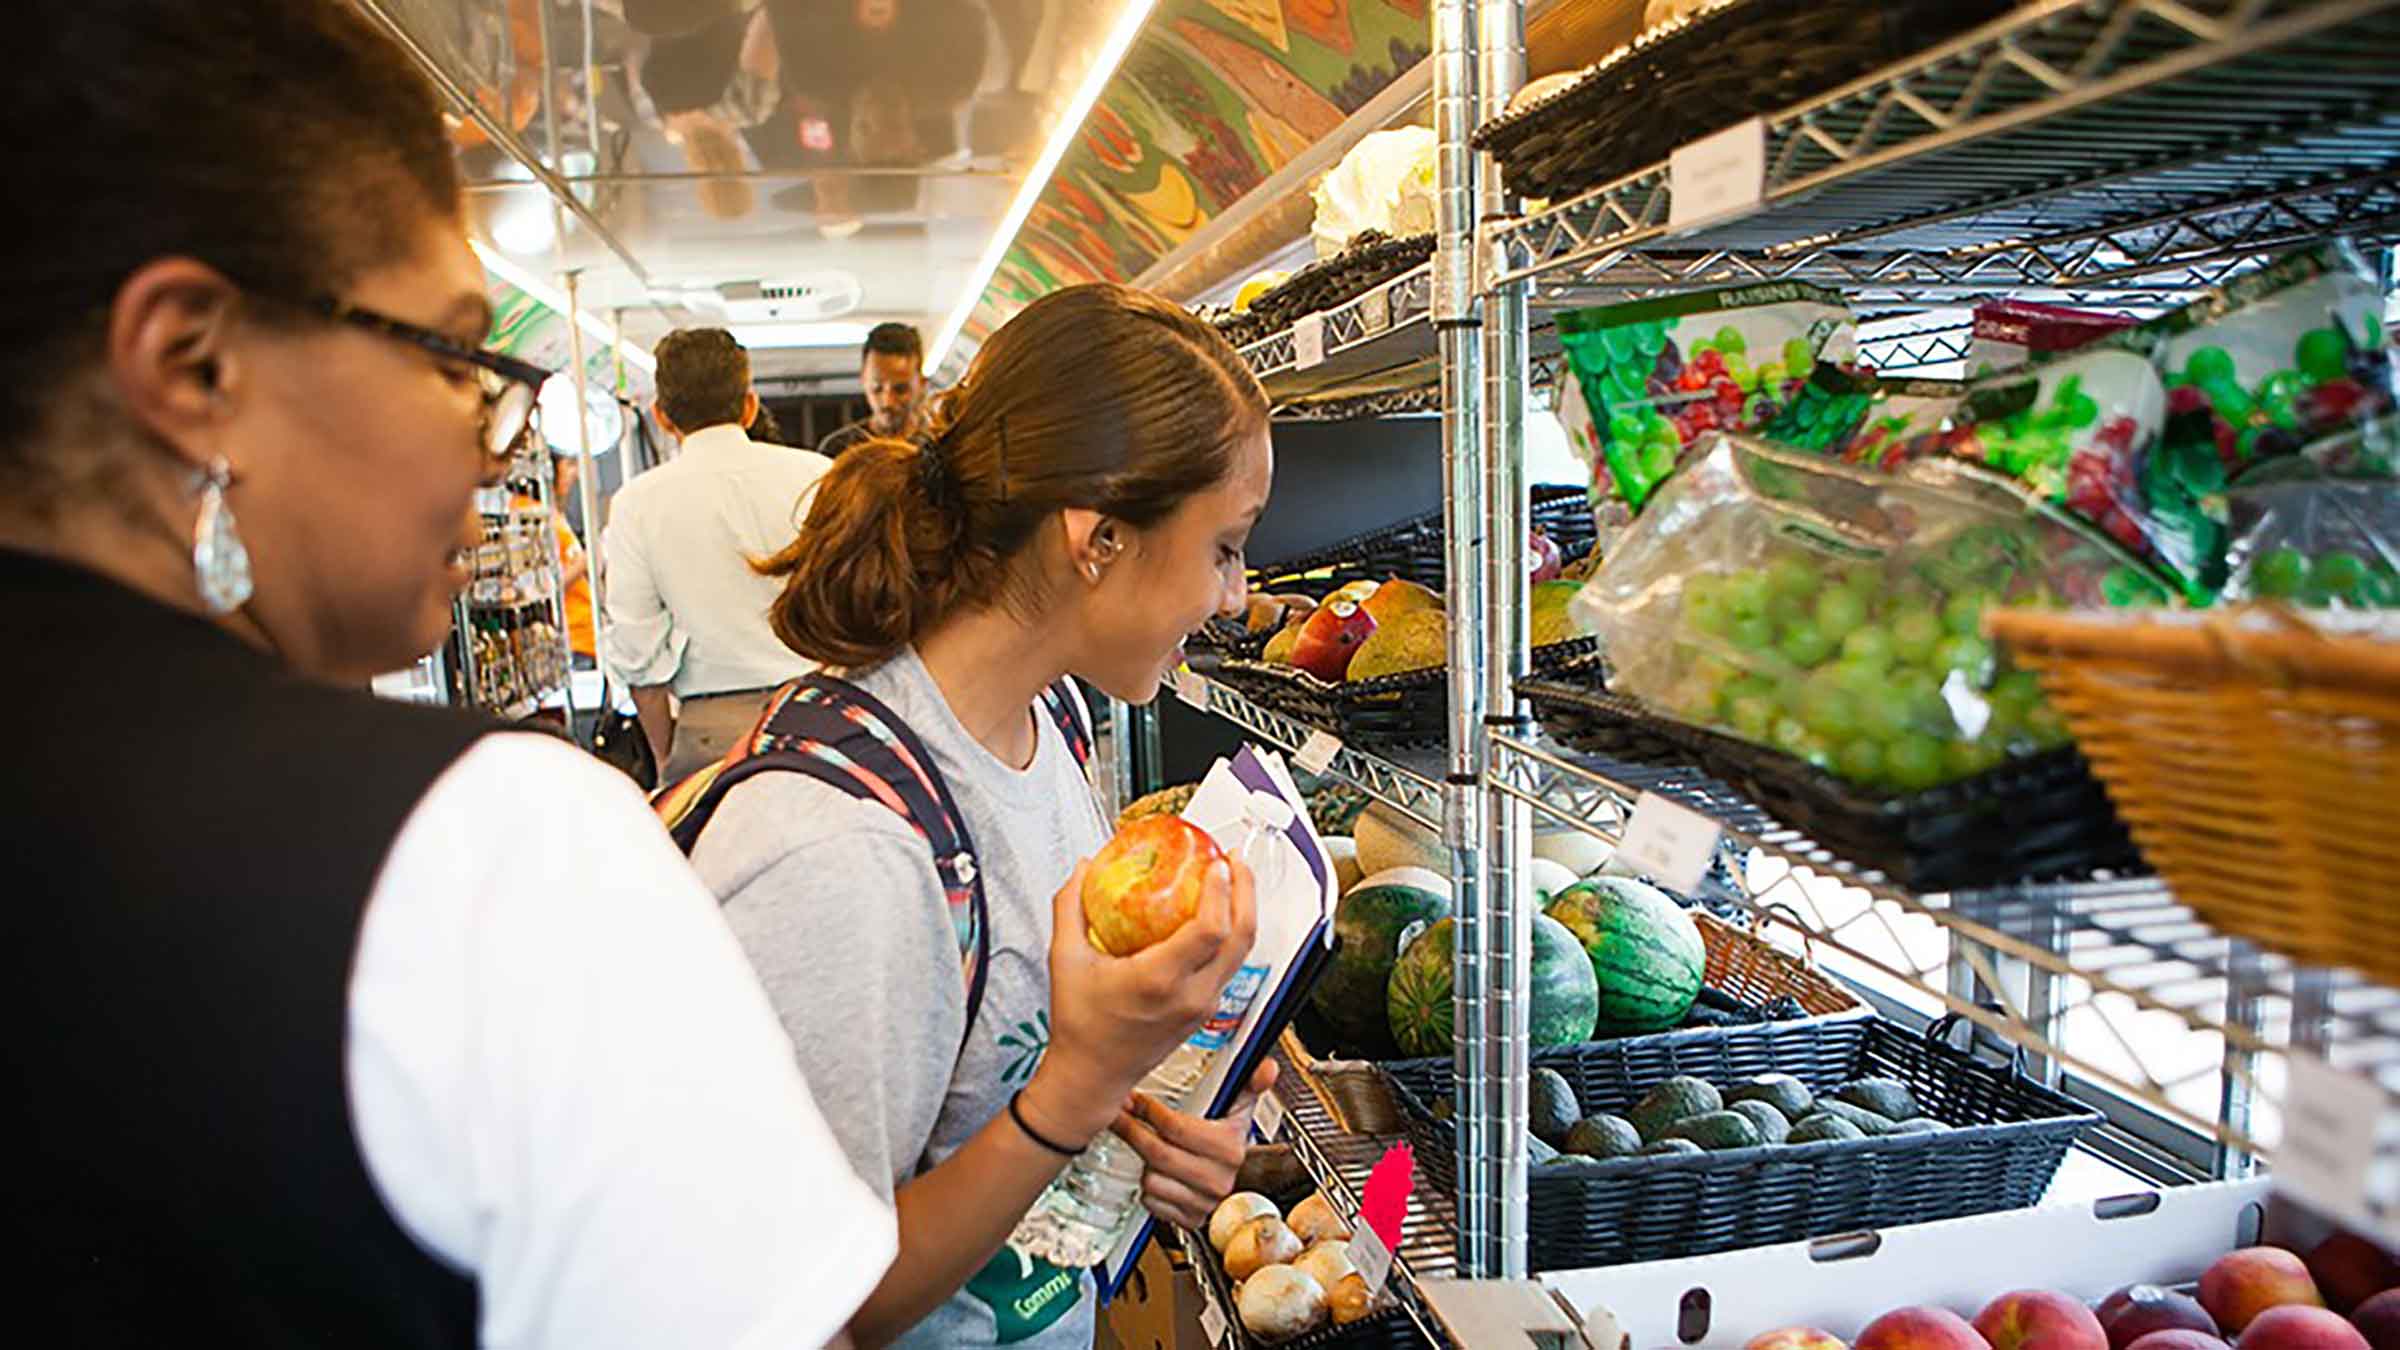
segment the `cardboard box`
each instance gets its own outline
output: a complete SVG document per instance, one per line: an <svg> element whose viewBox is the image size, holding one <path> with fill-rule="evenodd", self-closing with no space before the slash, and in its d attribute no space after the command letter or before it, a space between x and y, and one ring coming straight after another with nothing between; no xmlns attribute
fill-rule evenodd
<svg viewBox="0 0 2400 1350"><path fill-rule="evenodd" d="M1199 1322L1203 1298L1194 1274L1175 1242L1153 1242L1147 1247L1116 1297L1101 1311L1095 1350L1212 1350Z"/></svg>
<svg viewBox="0 0 2400 1350"><path fill-rule="evenodd" d="M1872 1318L1900 1306L1931 1304L1971 1318L1992 1298L2013 1290L2044 1287L2094 1302L2127 1283L2188 1284L2225 1251L2257 1242L2267 1225L2268 1182L2257 1180L2184 1187L1839 1236L1695 1258L1549 1275L1543 1280L1580 1312L1603 1307L1624 1327L1633 1350L1736 1350L1759 1333L1809 1325L1849 1340Z"/></svg>

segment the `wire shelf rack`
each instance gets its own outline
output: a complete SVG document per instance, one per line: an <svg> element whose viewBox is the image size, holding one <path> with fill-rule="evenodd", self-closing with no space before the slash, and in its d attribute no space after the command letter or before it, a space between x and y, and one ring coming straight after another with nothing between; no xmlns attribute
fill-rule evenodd
<svg viewBox="0 0 2400 1350"><path fill-rule="evenodd" d="M2276 249L2333 232L2391 238L2400 208L2400 4L2390 0L2042 0L1907 62L1764 119L1766 166L1760 211L1673 237L1671 171L1659 164L1490 231L1510 262L1486 278L1493 285L1536 277L1578 293L1646 291L1780 277L1838 285L1863 302L1929 302L1995 292L2074 303L2160 304L2227 279Z"/></svg>
<svg viewBox="0 0 2400 1350"><path fill-rule="evenodd" d="M2287 1053L2301 1049L2380 1089L2388 1106L2400 1107L2400 994L2350 973L2306 968L2221 935L2189 913L2154 877L2099 877L1919 896L1846 862L1709 780L1569 753L1528 737L1496 736L1491 787L1544 815L1615 843L1643 790L1665 791L1721 824L1741 902L1758 926L1820 962L1909 986L1927 1013L1954 1013L2027 1054L2031 1070L2050 1076L2071 1073L2101 1084L2214 1141L2231 1161L2271 1153L2279 1137Z"/></svg>
<svg viewBox="0 0 2400 1350"><path fill-rule="evenodd" d="M1432 756L1413 756L1404 761L1337 744L1322 771L1344 780L1429 829L1440 830L1442 818L1442 789ZM1222 717L1295 757L1312 744L1322 748L1330 734L1257 704L1233 688L1201 675L1178 681L1178 696L1199 710Z"/></svg>

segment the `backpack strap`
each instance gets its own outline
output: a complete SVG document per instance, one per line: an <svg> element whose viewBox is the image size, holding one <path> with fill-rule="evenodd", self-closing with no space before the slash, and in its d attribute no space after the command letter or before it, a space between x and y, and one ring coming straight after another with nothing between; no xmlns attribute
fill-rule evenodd
<svg viewBox="0 0 2400 1350"><path fill-rule="evenodd" d="M752 732L720 761L659 792L653 802L679 848L689 855L725 795L742 782L765 772L798 772L857 799L883 805L911 825L931 850L960 945L966 992L966 1025L971 1031L984 995L990 956L988 904L964 819L922 743L895 713L860 687L833 676L814 674L787 683L769 700Z"/></svg>
<svg viewBox="0 0 2400 1350"><path fill-rule="evenodd" d="M1069 676L1044 689L1039 700L1044 710L1058 728L1077 765L1088 774L1094 751L1094 740L1088 708L1073 678Z"/></svg>

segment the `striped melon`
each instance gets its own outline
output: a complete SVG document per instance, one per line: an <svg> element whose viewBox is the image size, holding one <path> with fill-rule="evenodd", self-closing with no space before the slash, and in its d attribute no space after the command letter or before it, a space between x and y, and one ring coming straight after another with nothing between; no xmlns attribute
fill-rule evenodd
<svg viewBox="0 0 2400 1350"><path fill-rule="evenodd" d="M1688 1013L1702 985L1706 967L1706 947L1694 918L1665 894L1632 879L1604 876L1588 879L1554 896L1546 913L1572 932L1591 960L1598 986L1597 1036L1606 1037L1643 1033L1677 1026Z"/></svg>

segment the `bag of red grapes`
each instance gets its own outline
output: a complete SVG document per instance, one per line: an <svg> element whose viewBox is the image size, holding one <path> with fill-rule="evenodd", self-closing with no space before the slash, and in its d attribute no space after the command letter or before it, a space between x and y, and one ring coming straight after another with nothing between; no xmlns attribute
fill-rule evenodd
<svg viewBox="0 0 2400 1350"><path fill-rule="evenodd" d="M2395 458L2393 363L2381 322L2382 299L2372 271L2352 249L2331 244L2288 255L2179 310L2068 352L1974 383L1947 431L1920 438L1901 451L1900 460L1943 455L1988 465L2091 522L2138 559L2169 574L2188 601L2208 604L2226 584L2230 538L2227 492L2245 476L2295 456L2308 456L2339 472L2389 477Z"/></svg>
<svg viewBox="0 0 2400 1350"><path fill-rule="evenodd" d="M1712 432L1760 432L1804 400L1817 407L1817 392L1811 378L1822 365L1844 366L1855 360L1855 322L1839 295L1802 283L1769 283L1702 291L1561 313L1555 323L1571 378L1561 380L1557 414L1572 446L1592 469L1592 494L1604 544L1642 509L1700 439Z"/></svg>

